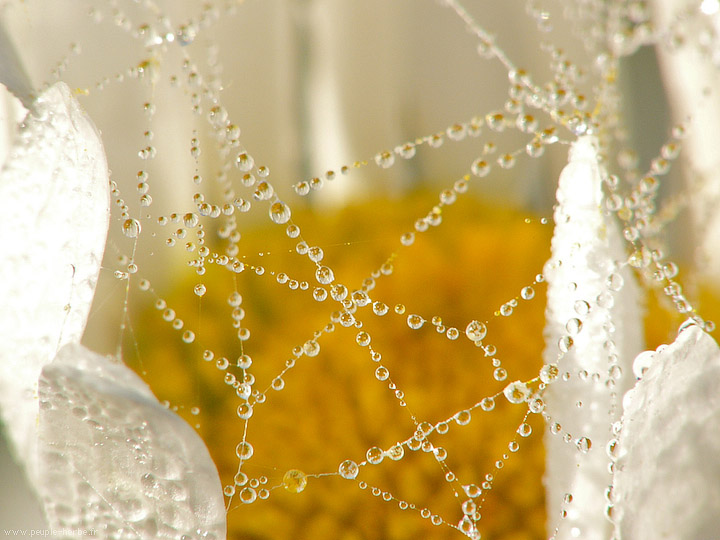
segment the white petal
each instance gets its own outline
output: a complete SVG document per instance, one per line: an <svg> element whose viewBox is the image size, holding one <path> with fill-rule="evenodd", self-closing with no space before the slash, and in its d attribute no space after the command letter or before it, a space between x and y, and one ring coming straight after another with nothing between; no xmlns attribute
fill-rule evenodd
<svg viewBox="0 0 720 540"><path fill-rule="evenodd" d="M602 211L601 172L598 165L596 143L593 137L587 136L579 139L571 148L569 162L560 175L551 256L544 271L548 286L545 335L546 339L545 364L557 363L560 373L570 372L571 378L566 381L559 379L550 385L546 394L547 410L553 421L562 424L562 433L546 435L546 482L549 516L559 516L562 506L569 514L563 521L550 523L551 530L558 524L557 538L607 539L611 525L605 517L604 491L611 481L604 448L610 437L610 426L620 415L620 399L633 379L629 361L641 348L641 321L637 299L637 288L632 275L624 264L626 257L617 227ZM607 385L610 365L608 360L611 353L618 354L624 377ZM615 283L623 281L622 291L611 290L607 278L616 273ZM562 349L559 342L572 338L570 350L558 359ZM570 505L562 503L565 492L574 495ZM571 433L571 443L562 440L565 433ZM592 373L600 373L600 380L593 382ZM613 340L614 348L606 348L607 340ZM576 332L578 325L573 319L581 321L581 330Z"/></svg>
<svg viewBox="0 0 720 540"><path fill-rule="evenodd" d="M28 459L31 475L37 424L37 381L43 366L51 361L62 344L80 340L90 308L104 249L109 220L109 194L107 164L98 132L64 83L57 83L37 99L21 127L0 175L0 198L3 202L2 232L4 256L0 258L0 294L3 304L0 316L0 406L6 426L18 453Z"/></svg>
<svg viewBox="0 0 720 540"><path fill-rule="evenodd" d="M680 332L675 342L659 351L626 400L619 443L619 453L614 481L615 517L622 539L661 538L686 539L716 538L720 528L720 349L714 339L694 324Z"/></svg>
<svg viewBox="0 0 720 540"><path fill-rule="evenodd" d="M41 490L51 528L97 529L97 538L107 538L122 529L124 538L178 538L186 534L190 538L220 539L225 537L225 516L224 499L218 473L205 445L195 431L177 415L161 406L145 383L125 365L95 354L77 343L62 348L54 361L43 369L39 387L41 400L39 454L42 483Z"/></svg>

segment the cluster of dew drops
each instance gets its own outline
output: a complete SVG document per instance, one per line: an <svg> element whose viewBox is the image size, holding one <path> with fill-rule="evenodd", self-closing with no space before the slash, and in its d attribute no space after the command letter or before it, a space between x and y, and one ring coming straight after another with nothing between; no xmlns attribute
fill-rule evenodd
<svg viewBox="0 0 720 540"><path fill-rule="evenodd" d="M410 313L404 304L388 305L371 296L377 280L393 274L395 260L414 244L416 236L442 224L444 212L469 190L471 182L490 176L494 167L511 170L521 158L540 158L548 145L571 142L560 139L562 125L575 137L590 131L596 121L587 110L591 100L579 90L586 74L559 48L544 44L556 78L542 88L535 85L527 71L513 67L488 35L451 1L445 3L459 13L478 39L478 53L482 58L501 61L509 69L508 97L503 109L450 125L445 131L422 136L377 153L374 157L338 167L319 176L296 182L292 187L296 196L305 197L357 169L374 165L384 170L424 152L471 138L480 140L480 154L468 166L468 172L441 191L437 203L400 235L398 252L392 254L354 290L336 281L332 268L324 264L324 250L305 241L299 225L293 221L291 207L282 200L271 183L269 167L258 163L240 141L241 129L231 121L219 95L221 67L211 47L201 70L185 48L179 73L170 75L169 84L188 94L192 113L208 122L214 139L208 143L194 130L187 150L197 166L190 179L199 188L205 181L199 173L203 146L213 144L223 161L213 180L221 187L222 200L218 203L199 191L192 196L193 211L152 217L152 163L157 157L152 127L156 106L151 100L142 105L148 123L137 156L148 163L134 179L140 213L133 215L116 182L110 184L123 236L132 240L132 256L120 255L114 276L155 295L155 307L188 346L196 341L197 332L187 326L165 299L157 296L148 278L139 278L135 254L146 228L164 233L166 247L184 249L190 256L187 263L200 278L211 264L235 273L249 272L320 302L333 301L337 307L330 315L328 323L292 349L290 357L267 389L257 389L252 371L253 358L243 352L233 361L211 350L202 351L202 361L214 364L239 399L236 414L244 424L242 440L236 445L238 467L232 483L223 487L229 509L234 500L246 505L266 498L279 487L296 494L305 490L309 480L335 475L357 483L358 487L404 510L414 511L435 525L447 525L472 538L480 538L477 526L484 497L492 488L497 475L532 430L527 420L530 414L541 414L553 432L586 453L593 443L586 438L568 433L546 413L542 395L547 385L572 375L560 372L556 364L546 364L534 380L509 382L502 390L435 424L419 420L409 411L414 428L408 438L388 448L369 447L363 460L344 459L333 471L309 474L294 468L286 472L279 484L271 485L266 475L251 479L242 468L254 455L254 447L244 434L256 408L285 387L285 375L302 357L313 358L320 353L322 337L340 327L356 330L355 344L367 350L375 378L388 388L392 400L408 411L410 407L364 327L361 316L402 316L408 328L417 331L429 324L452 343L464 334L492 363L494 380L504 382L508 377L493 345L486 340L492 320L475 320L456 326L446 325L441 315ZM666 174L679 152L685 126L677 126L646 174L638 174L631 151L620 155L621 175L608 175L605 180L607 210L617 215L623 224L623 236L633 248L628 263L661 284L680 312L698 318L675 278L678 269L652 242L659 229L655 201L661 176ZM447 450L430 442L429 434L447 434L450 425L467 426L476 412L492 412L499 397L528 409L507 449L478 484L463 482L446 464ZM163 15L154 23L135 24L113 3L107 14L94 7L89 14L97 24L108 19L146 46L148 58L123 72L98 82L97 89L132 78L149 85L163 75L160 58L172 47L187 47L226 13L234 14L238 7L235 2L205 4L198 17L174 29ZM407 451L423 451L434 457L461 506L462 519L453 522L360 479L362 468L402 459ZM315 267L315 284L295 278L288 272L270 270L240 254L238 216L255 208L260 208L276 226L283 226L298 255L308 258ZM492 312L494 317L508 317L525 301L531 301L545 277L538 273L532 282ZM227 298L240 347L250 339L240 293L235 289ZM527 142L519 148L505 149L491 135L513 129L527 135ZM226 244L221 253L212 249L207 238L208 220L217 220L217 237ZM571 335L558 344L559 359L572 347ZM208 285L199 280L192 292L200 298L208 293ZM540 27L548 24L544 12L530 10ZM623 179L633 179L633 188L622 194ZM552 120L547 126L540 126L543 114ZM66 65L62 61L54 74L59 77ZM712 322L699 320L705 328L712 331ZM616 291L619 284L609 282L608 288ZM582 329L578 318L573 331Z"/></svg>

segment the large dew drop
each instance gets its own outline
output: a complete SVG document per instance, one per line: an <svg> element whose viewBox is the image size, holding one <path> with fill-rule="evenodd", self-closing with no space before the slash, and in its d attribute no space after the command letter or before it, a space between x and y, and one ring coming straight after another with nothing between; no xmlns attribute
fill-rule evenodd
<svg viewBox="0 0 720 540"><path fill-rule="evenodd" d="M420 315L414 314L410 314L407 319L407 323L410 328L415 330L420 329L424 325L425 321Z"/></svg>
<svg viewBox="0 0 720 540"><path fill-rule="evenodd" d="M295 469L291 469L284 474L283 481L283 487L288 491L292 493L299 493L303 491L307 484L307 476L302 471Z"/></svg>
<svg viewBox="0 0 720 540"><path fill-rule="evenodd" d="M129 218L124 221L122 227L124 235L130 238L134 238L138 237L141 231L141 225L139 221L135 219Z"/></svg>
<svg viewBox="0 0 720 540"><path fill-rule="evenodd" d="M319 283L326 285L332 283L334 280L334 273L329 267L325 266L319 266L316 271L316 278Z"/></svg>
<svg viewBox="0 0 720 540"><path fill-rule="evenodd" d="M480 322L476 320L472 320L467 326L465 331L466 335L470 340L475 342L480 341L486 336L487 332L487 328L485 324Z"/></svg>
<svg viewBox="0 0 720 540"><path fill-rule="evenodd" d="M346 479L355 479L359 472L359 468L356 462L351 460L345 460L339 465L338 471L341 476Z"/></svg>
<svg viewBox="0 0 720 540"><path fill-rule="evenodd" d="M288 205L278 200L271 205L269 211L269 215L272 221L277 224L283 224L287 223L290 219L291 215L291 211Z"/></svg>
<svg viewBox="0 0 720 540"><path fill-rule="evenodd" d="M507 385L508 386L502 391L510 403L517 404L524 402L529 395L530 391L526 384L520 381L515 381Z"/></svg>

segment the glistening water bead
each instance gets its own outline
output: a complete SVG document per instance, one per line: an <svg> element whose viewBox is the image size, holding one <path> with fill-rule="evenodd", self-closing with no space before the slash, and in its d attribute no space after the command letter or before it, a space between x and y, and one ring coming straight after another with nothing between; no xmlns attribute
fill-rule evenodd
<svg viewBox="0 0 720 540"><path fill-rule="evenodd" d="M326 266L320 266L316 268L315 276L317 280L320 284L328 285L334 281L334 275L333 270Z"/></svg>
<svg viewBox="0 0 720 540"><path fill-rule="evenodd" d="M282 483L284 488L291 493L299 493L303 491L307 484L307 476L302 471L295 469L291 469L284 474Z"/></svg>
<svg viewBox="0 0 720 540"><path fill-rule="evenodd" d="M377 465L383 461L385 455L382 449L378 447L372 447L366 452L366 457L369 463Z"/></svg>
<svg viewBox="0 0 720 540"><path fill-rule="evenodd" d="M123 222L122 228L124 235L130 238L134 238L138 237L141 231L141 225L139 221L130 217Z"/></svg>
<svg viewBox="0 0 720 540"><path fill-rule="evenodd" d="M340 464L338 468L338 472L342 478L351 480L356 478L359 472L359 468L356 462L351 460L345 460Z"/></svg>
<svg viewBox="0 0 720 540"><path fill-rule="evenodd" d="M238 443L236 447L236 455L240 460L245 461L250 459L254 452L254 448L249 442L243 441Z"/></svg>
<svg viewBox="0 0 720 540"><path fill-rule="evenodd" d="M503 393L509 402L515 404L523 403L530 394L530 390L525 383L518 381L514 381L506 386L506 387L503 391Z"/></svg>
<svg viewBox="0 0 720 540"><path fill-rule="evenodd" d="M290 220L291 216L291 211L288 205L278 200L271 204L269 211L269 215L272 221L277 224L285 224Z"/></svg>
<svg viewBox="0 0 720 540"><path fill-rule="evenodd" d="M469 339L474 342L478 342L482 340L486 336L487 332L487 328L485 324L480 322L476 320L472 320L467 326L465 330L465 333L468 338Z"/></svg>
<svg viewBox="0 0 720 540"><path fill-rule="evenodd" d="M416 330L421 328L425 324L425 319L416 314L412 314L407 317L407 323L410 328Z"/></svg>

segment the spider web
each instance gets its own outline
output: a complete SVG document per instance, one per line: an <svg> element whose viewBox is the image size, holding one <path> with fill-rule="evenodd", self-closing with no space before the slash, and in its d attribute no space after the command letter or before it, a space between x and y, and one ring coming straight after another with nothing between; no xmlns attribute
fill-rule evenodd
<svg viewBox="0 0 720 540"><path fill-rule="evenodd" d="M85 341L118 355L147 379L160 399L194 425L209 447L225 486L230 537L456 537L495 538L560 536L574 496L545 502L542 480L544 453L540 432L551 431L583 459L592 444L582 431L569 433L545 409L545 391L560 375L544 364L545 262L549 257L554 188L565 150L581 135L592 132L600 139L607 169L604 205L622 223L630 265L663 285L679 312L697 316L691 304L673 285L678 267L661 253L666 215L678 212L685 202L672 199L656 212L657 185L678 154L685 127L677 126L651 164L643 163L627 146L615 76L618 58L659 37L647 33L649 13L637 6L582 2L567 17L590 34L584 53L575 45L568 54L552 42L570 39L551 30L563 10L528 1L525 14L512 16L534 26L543 61L524 71L504 52L512 39L484 31L502 24L478 4L469 12L451 0L418 8L406 3L370 20L376 24L397 24L401 30L379 49L407 61L398 46L414 10L432 12L458 49L477 58L477 72L456 75L450 87L479 94L492 83L497 106L459 111L460 120L437 119L428 102L453 100L453 95L421 95L418 113L408 99L386 128L349 98L347 120L339 133L321 133L331 126L318 111L337 90L338 80L323 83L323 51L315 28L329 30L319 5L263 6L253 2L164 3L154 2L66 3L88 23L67 25L48 34L46 48L62 51L48 81L63 79L76 89L92 117L99 117L112 174L113 221L99 290ZM617 377L609 372L569 371L561 378L605 384ZM520 211L504 209L497 185L533 201ZM285 41L297 57L272 56L264 65L257 49ZM36 4L3 6L35 31ZM268 114L250 114L264 91L282 98ZM373 70L370 45L351 73L357 78ZM551 345L546 357L564 357L573 340ZM336 163L327 163L321 145L335 148ZM238 28L252 36L235 45L232 37ZM334 32L358 32L348 21ZM433 120L421 123L411 117L424 114ZM610 50L608 35L621 45Z"/></svg>

